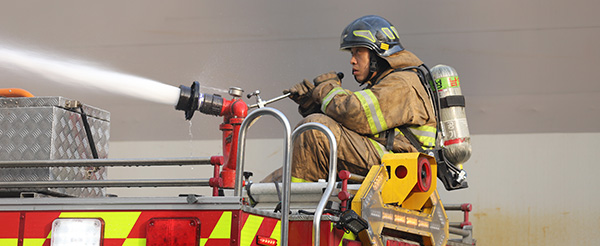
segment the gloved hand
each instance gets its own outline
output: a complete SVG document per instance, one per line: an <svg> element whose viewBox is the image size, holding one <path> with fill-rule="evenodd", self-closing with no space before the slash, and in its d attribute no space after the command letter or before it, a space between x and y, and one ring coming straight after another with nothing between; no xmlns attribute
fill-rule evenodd
<svg viewBox="0 0 600 246"><path fill-rule="evenodd" d="M303 81L293 86L289 89L285 90L283 90L283 94L291 93L290 94L290 99L299 104L301 104L305 103L306 99L310 98L312 90L315 88L314 84L309 81L305 79Z"/></svg>
<svg viewBox="0 0 600 246"><path fill-rule="evenodd" d="M335 71L329 71L331 72L320 75L313 80L315 86L317 86L322 83L328 81L333 81L337 83L339 85L341 85L341 81Z"/></svg>
<svg viewBox="0 0 600 246"><path fill-rule="evenodd" d="M319 104L314 103L310 104L301 105L298 107L298 111L302 117L305 117L313 113L321 113L321 108Z"/></svg>

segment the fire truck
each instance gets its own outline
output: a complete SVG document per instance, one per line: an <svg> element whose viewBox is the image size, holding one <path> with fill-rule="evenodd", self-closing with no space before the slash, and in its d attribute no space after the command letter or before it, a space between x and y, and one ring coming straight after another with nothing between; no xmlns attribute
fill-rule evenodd
<svg viewBox="0 0 600 246"><path fill-rule="evenodd" d="M256 96L257 104L249 105L241 100L243 90L233 87L229 89L230 99L198 92L199 86L196 81L191 87L180 86L181 94L176 109L185 111L185 118L190 120L195 111L222 117L223 155L202 158L107 159L109 112L63 97L36 97L21 89L3 89L0 103L0 246L91 245L117 246L166 245L216 246L221 245L377 245L381 246L428 245L476 245L469 220L470 204L442 204L437 189L438 178L449 191L465 184L449 183L448 166L439 163L435 154L417 153L384 154L381 163L372 167L365 177L336 168L336 142L330 130L318 123L304 124L293 130L284 114L266 105L286 97L285 95L266 101L261 100L258 90L247 97ZM259 166L245 165L246 134L250 126L263 116L275 117L283 126L283 182L264 183L252 182L250 170ZM329 179L311 183L290 183L292 142L301 133L309 130L322 131L330 141ZM184 166L212 165L212 177L188 179L147 179L115 180L107 179L106 169L112 167ZM167 197L120 197L106 194L106 187L180 187L201 186L210 187L212 196L189 194ZM449 222L447 214L450 210L463 214L463 221Z"/></svg>

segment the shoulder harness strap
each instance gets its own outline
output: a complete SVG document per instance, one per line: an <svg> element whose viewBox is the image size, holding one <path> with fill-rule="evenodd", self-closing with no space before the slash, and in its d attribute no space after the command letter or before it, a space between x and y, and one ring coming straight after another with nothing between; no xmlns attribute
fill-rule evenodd
<svg viewBox="0 0 600 246"><path fill-rule="evenodd" d="M440 123L439 108L440 104L439 99L437 92L432 89L430 84L433 80L431 76L429 69L425 64L422 64L418 66L414 66L399 68L395 69L392 73L396 72L407 71L414 72L418 76L421 83L426 90L429 95L432 102L436 119L437 129L439 133L440 129ZM405 126L397 127L417 150L422 153L426 152L421 145L421 144L410 130ZM390 152L393 148L393 144L395 136L394 129L387 130L387 136L386 147Z"/></svg>

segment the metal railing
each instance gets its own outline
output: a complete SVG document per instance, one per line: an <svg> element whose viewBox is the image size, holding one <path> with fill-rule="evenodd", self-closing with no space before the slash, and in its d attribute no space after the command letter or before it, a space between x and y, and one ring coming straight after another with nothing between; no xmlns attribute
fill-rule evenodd
<svg viewBox="0 0 600 246"><path fill-rule="evenodd" d="M464 216L463 222L450 222L449 233L456 235L462 236L461 243L471 244L475 243L475 239L473 239L473 228L472 224L469 220L469 214L472 210L472 205L469 203L465 203L461 204L448 204L443 206L446 211L462 211Z"/></svg>
<svg viewBox="0 0 600 246"><path fill-rule="evenodd" d="M30 160L8 161L0 161L0 168L29 168L52 167L95 167L134 166L173 166L196 165L210 165L210 158L166 158L144 159L137 158L139 159L70 159L48 160Z"/></svg>
<svg viewBox="0 0 600 246"><path fill-rule="evenodd" d="M270 115L278 119L284 126L284 141L285 145L283 153L284 158L283 171L283 179L281 228L281 245L286 246L288 241L289 225L289 207L291 184L291 161L289 153L291 148L290 140L291 128L288 120L283 113L273 108L267 107L263 107L250 113L241 124L238 137L238 147L236 171L236 181L234 189L234 196L238 196L241 198L242 193L244 165L246 135L247 129L261 116L266 115Z"/></svg>
<svg viewBox="0 0 600 246"><path fill-rule="evenodd" d="M210 165L210 158L162 158L160 159L71 159L49 160L31 160L9 161L0 161L0 168L44 168L67 167L110 167L121 166L126 167L149 166L167 166L202 165ZM91 187L174 187L197 186L209 186L209 179L125 179L123 180L77 180L55 181L44 180L34 181L6 181L0 182L0 188L8 189L21 188L68 188Z"/></svg>
<svg viewBox="0 0 600 246"><path fill-rule="evenodd" d="M336 180L337 170L337 142L331 130L324 125L320 123L313 122L309 122L302 125L295 130L292 134L292 141L293 143L297 136L304 132L308 130L318 130L324 133L328 139L330 144L329 169L328 179L328 183L326 188L319 202L314 214L313 223L313 245L320 245L320 227L321 217L328 200L332 194ZM289 179L284 179L284 185L286 181L289 182ZM293 148L292 151L293 154Z"/></svg>
<svg viewBox="0 0 600 246"><path fill-rule="evenodd" d="M234 196L241 196L242 194L245 148L246 133L248 128L260 117L264 115L271 115L278 119L284 126L285 135L284 138L285 146L283 155L284 160L282 180L283 186L282 195L281 238L281 242L284 246L288 244L289 226L290 197L291 185L291 144L298 135L308 130L318 130L324 133L327 137L330 143L330 157L328 183L316 209L313 221L313 245L319 245L320 241L320 227L321 217L327 202L333 191L336 180L337 170L337 143L332 131L322 124L312 122L304 124L299 127L290 135L291 129L288 119L281 112L275 109L267 107L263 107L250 113L242 123L239 133L238 144L238 152L236 170L236 183L234 191Z"/></svg>

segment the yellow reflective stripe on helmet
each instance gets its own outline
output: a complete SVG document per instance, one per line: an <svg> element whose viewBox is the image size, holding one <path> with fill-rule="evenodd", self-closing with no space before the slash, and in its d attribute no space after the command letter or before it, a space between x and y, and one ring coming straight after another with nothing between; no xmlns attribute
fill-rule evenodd
<svg viewBox="0 0 600 246"><path fill-rule="evenodd" d="M399 35L395 27L393 26L390 27L396 36L398 39L399 37Z"/></svg>
<svg viewBox="0 0 600 246"><path fill-rule="evenodd" d="M381 29L383 33L385 33L388 38L391 39L395 39L395 37L391 30L389 28L385 27Z"/></svg>
<svg viewBox="0 0 600 246"><path fill-rule="evenodd" d="M251 245L254 241L256 235L264 219L262 216L249 215L240 233L240 246L247 246Z"/></svg>
<svg viewBox="0 0 600 246"><path fill-rule="evenodd" d="M372 134L378 133L388 129L388 128L380 108L379 102L371 90L369 89L355 92L355 94L361 103L365 112L366 117Z"/></svg>
<svg viewBox="0 0 600 246"><path fill-rule="evenodd" d="M226 211L224 212L223 212L217 223L214 227L209 237L209 239L229 239L231 234L232 211Z"/></svg>
<svg viewBox="0 0 600 246"><path fill-rule="evenodd" d="M423 148L430 148L435 147L436 135L437 131L435 127L427 126L421 126L417 127L409 127L409 128L414 135L421 144Z"/></svg>
<svg viewBox="0 0 600 246"><path fill-rule="evenodd" d="M371 32L370 30L356 30L352 32L354 33L353 34L358 37L362 37L365 38L374 43L376 42L375 38Z"/></svg>
<svg viewBox="0 0 600 246"><path fill-rule="evenodd" d="M343 89L340 87L335 87L325 96L321 104L321 111L324 113L326 113L326 109L328 105L334 97L338 94L347 94L347 92Z"/></svg>
<svg viewBox="0 0 600 246"><path fill-rule="evenodd" d="M141 213L142 212L62 212L59 216L59 218L102 218L105 223L105 229L104 238L127 238L127 237L135 224Z"/></svg>

